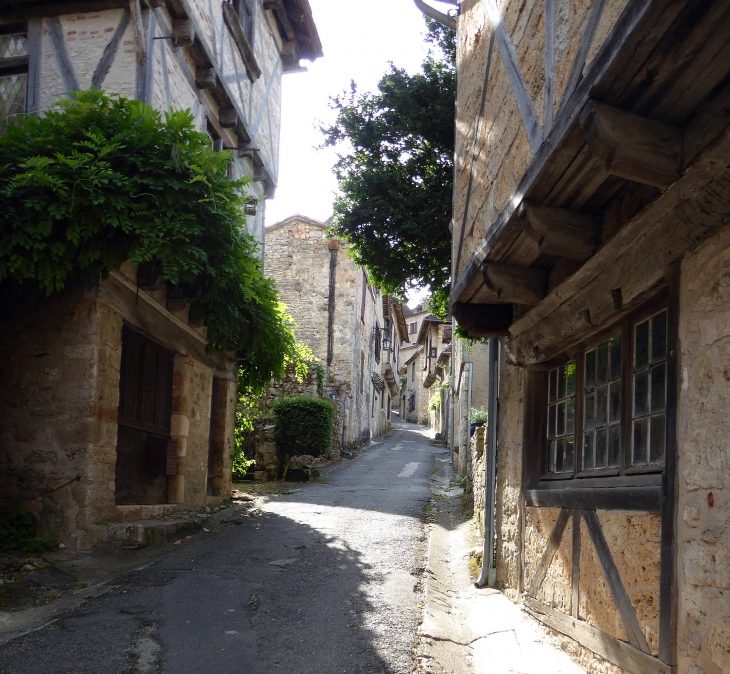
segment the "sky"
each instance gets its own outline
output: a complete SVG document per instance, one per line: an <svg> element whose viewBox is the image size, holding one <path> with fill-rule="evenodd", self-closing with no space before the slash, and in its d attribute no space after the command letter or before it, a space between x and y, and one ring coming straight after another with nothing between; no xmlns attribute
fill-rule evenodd
<svg viewBox="0 0 730 674"><path fill-rule="evenodd" d="M323 47L324 57L311 64L302 60L309 72L284 75L279 179L275 197L266 204L266 223L270 226L296 213L324 221L332 214L333 195L337 187L332 171L336 158L333 149L317 150L324 138L317 128L317 121L332 122L335 114L329 107L329 97L349 89L351 79L357 83L359 91L373 91L388 68L389 61L411 73L417 72L430 46L424 41L425 27L423 16L412 0L309 0ZM432 1L433 6L445 11L451 6Z"/></svg>

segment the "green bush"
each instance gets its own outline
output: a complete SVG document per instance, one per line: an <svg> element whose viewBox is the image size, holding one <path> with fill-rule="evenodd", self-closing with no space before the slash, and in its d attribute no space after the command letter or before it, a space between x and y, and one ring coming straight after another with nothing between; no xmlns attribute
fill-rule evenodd
<svg viewBox="0 0 730 674"><path fill-rule="evenodd" d="M320 456L330 447L333 423L335 414L335 406L327 400L312 397L298 396L277 401L272 407L275 421L275 439L285 465L291 457L304 454Z"/></svg>
<svg viewBox="0 0 730 674"><path fill-rule="evenodd" d="M59 543L36 536L36 521L34 516L26 509L18 504L13 506L0 508L0 552L21 551L27 554L41 553L57 549Z"/></svg>

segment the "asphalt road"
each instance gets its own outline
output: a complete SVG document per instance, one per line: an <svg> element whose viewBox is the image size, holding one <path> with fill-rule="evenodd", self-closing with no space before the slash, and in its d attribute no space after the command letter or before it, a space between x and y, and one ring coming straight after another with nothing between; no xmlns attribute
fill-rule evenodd
<svg viewBox="0 0 730 674"><path fill-rule="evenodd" d="M272 497L262 506L262 515L195 536L168 550L137 577L65 615L54 624L10 642L0 649L0 674L115 674L125 672L163 672L167 674L257 673L316 674L397 674L413 672L413 650L421 617L419 577L424 565L425 542L423 522L430 493L428 484L435 454L445 450L434 446L419 426L396 423L396 430L381 442L366 447L354 461L345 460L321 483L307 483L289 494Z"/></svg>

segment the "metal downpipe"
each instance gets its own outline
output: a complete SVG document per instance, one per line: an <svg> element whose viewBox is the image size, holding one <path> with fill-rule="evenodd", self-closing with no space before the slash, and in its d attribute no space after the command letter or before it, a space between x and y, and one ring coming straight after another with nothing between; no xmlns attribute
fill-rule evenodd
<svg viewBox="0 0 730 674"><path fill-rule="evenodd" d="M496 459L498 412L498 393L497 389L498 375L498 350L499 344L497 338L491 337L489 341L488 359L489 363L488 398L487 443L485 456L484 541L481 574L474 586L483 587L489 583L491 572L496 571L492 565L494 554L494 529L496 478Z"/></svg>

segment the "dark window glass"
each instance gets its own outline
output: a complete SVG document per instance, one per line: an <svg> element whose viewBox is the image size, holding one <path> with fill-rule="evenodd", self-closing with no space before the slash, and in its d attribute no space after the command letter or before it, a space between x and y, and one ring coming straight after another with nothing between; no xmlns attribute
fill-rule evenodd
<svg viewBox="0 0 730 674"><path fill-rule="evenodd" d="M596 432L595 463L595 469L605 468L607 464L607 429L604 428Z"/></svg>
<svg viewBox="0 0 730 674"><path fill-rule="evenodd" d="M647 444L648 440L647 423L647 419L641 419L643 420L634 421L633 454L633 465L645 465L647 461Z"/></svg>
<svg viewBox="0 0 730 674"><path fill-rule="evenodd" d="M608 376L608 343L604 343L599 346L597 352L597 360L596 383L599 385L606 383Z"/></svg>
<svg viewBox="0 0 730 674"><path fill-rule="evenodd" d="M652 356L652 362L657 362L666 359L666 311L652 318L652 346L651 350Z"/></svg>
<svg viewBox="0 0 730 674"><path fill-rule="evenodd" d="M651 369L651 412L654 413L664 411L666 394L666 366L663 362L662 364L655 366Z"/></svg>
<svg viewBox="0 0 730 674"><path fill-rule="evenodd" d="M622 368L622 341L621 337L616 337L610 340L610 379L615 380L621 378Z"/></svg>
<svg viewBox="0 0 730 674"><path fill-rule="evenodd" d="M584 427L582 466L583 470L597 470L613 467L614 459L609 459L609 437L620 438L621 400L622 341L620 336L616 336L598 346L586 354L585 368ZM612 450L620 452L620 448Z"/></svg>
<svg viewBox="0 0 730 674"><path fill-rule="evenodd" d="M645 415L648 410L648 390L649 386L648 379L648 372L645 370L635 374L634 381L634 416L637 417Z"/></svg>
<svg viewBox="0 0 730 674"><path fill-rule="evenodd" d="M551 371L548 376L548 420L547 429L549 453L548 460L548 471L552 473L572 473L575 465L575 415L576 363L572 361Z"/></svg>
<svg viewBox="0 0 730 674"><path fill-rule="evenodd" d="M15 34L13 35L0 35L0 133L4 132L8 123L12 122L15 115L25 112L26 108L27 76L27 65L18 64L17 57L28 56L26 34ZM13 59L13 61L4 61L4 59Z"/></svg>
<svg viewBox="0 0 730 674"><path fill-rule="evenodd" d="M649 321L645 321L636 327L635 334L635 358L634 360L636 368L642 368L648 363L649 345Z"/></svg>
<svg viewBox="0 0 730 674"><path fill-rule="evenodd" d="M586 390L590 390L595 387L596 379L596 351L594 350L586 353L585 372L585 380Z"/></svg>
<svg viewBox="0 0 730 674"><path fill-rule="evenodd" d="M621 433L620 426L613 426L609 428L609 446L608 467L618 467L620 463Z"/></svg>
<svg viewBox="0 0 730 674"><path fill-rule="evenodd" d="M663 311L635 327L635 341L633 387L634 391L633 410L634 425L633 429L631 466L644 466L650 464L661 464L664 459L666 436L666 421L664 413L666 406L666 394L667 312Z"/></svg>

